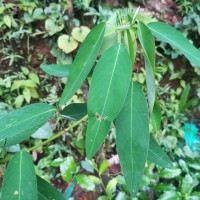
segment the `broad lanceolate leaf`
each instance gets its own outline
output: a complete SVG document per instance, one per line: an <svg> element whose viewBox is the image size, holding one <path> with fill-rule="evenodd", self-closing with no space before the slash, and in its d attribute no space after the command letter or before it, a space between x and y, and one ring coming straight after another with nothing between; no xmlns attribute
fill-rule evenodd
<svg viewBox="0 0 200 200"><path fill-rule="evenodd" d="M9 163L5 173L3 181L2 190L1 189L2 194L1 199L6 200L37 200L37 183L36 176L32 159L30 155L30 154L21 151L15 154L15 155Z"/></svg>
<svg viewBox="0 0 200 200"><path fill-rule="evenodd" d="M9 146L14 145L21 142L26 139L38 129L46 123L53 115L55 111L55 109L51 106L47 104L41 103L37 103L39 104L34 104L26 106L22 108L9 113L2 118L1 117L0 124L0 140L4 141L4 142L0 144L1 145Z"/></svg>
<svg viewBox="0 0 200 200"><path fill-rule="evenodd" d="M81 85L86 78L88 74L93 66L97 56L102 43L103 38L105 29L105 23L102 23L98 25L93 29L92 29L85 39L81 45L73 63L73 65L70 71L66 86L61 97L59 105L61 106L65 104L74 94Z"/></svg>
<svg viewBox="0 0 200 200"><path fill-rule="evenodd" d="M41 64L41 66L40 66L42 70L48 74L55 76L62 77L67 77L69 73L70 68L72 68L72 65L70 64L65 64L67 65L61 64Z"/></svg>
<svg viewBox="0 0 200 200"><path fill-rule="evenodd" d="M87 116L87 104L85 103L72 103L74 104L70 104L63 109L60 114L61 114L62 117L70 120L79 120L85 116L86 114Z"/></svg>
<svg viewBox="0 0 200 200"><path fill-rule="evenodd" d="M89 159L97 152L104 140L109 130L110 126L112 122L117 116L123 106L127 94L131 79L131 61L127 51L125 47L121 44L116 44L105 52L102 56L97 65L93 75L88 98L88 115L89 119L86 136L86 154Z"/></svg>
<svg viewBox="0 0 200 200"><path fill-rule="evenodd" d="M173 167L172 162L167 155L158 144L154 138L152 137L154 136L150 136L150 141L149 145L148 158L147 158L149 161L154 163L160 166L165 168L169 168Z"/></svg>
<svg viewBox="0 0 200 200"><path fill-rule="evenodd" d="M151 116L151 121L153 128L154 131L158 131L160 129L161 119L161 110L158 100L155 101L155 102Z"/></svg>
<svg viewBox="0 0 200 200"><path fill-rule="evenodd" d="M160 22L154 22L147 24L148 27L151 31L155 37L164 42L166 42L179 49L191 63L192 64L196 66L200 66L200 51L193 46L182 34L172 27L164 23Z"/></svg>
<svg viewBox="0 0 200 200"><path fill-rule="evenodd" d="M132 82L125 102L124 106L116 119L116 140L117 150L119 157L126 184L132 196L136 195L136 194L140 187L140 183L143 175L144 169L148 154L149 144L149 138L150 136L148 128L148 112L147 103L144 95L140 87L137 83Z"/></svg>
<svg viewBox="0 0 200 200"><path fill-rule="evenodd" d="M138 25L138 36L142 47L144 51L145 66L146 74L146 79L147 91L148 101L150 112L150 113L152 112L155 100L155 80L154 76L155 68L155 44L153 36L151 32L146 25L141 22L139 22Z"/></svg>
<svg viewBox="0 0 200 200"><path fill-rule="evenodd" d="M65 200L64 195L63 195L57 190L49 183L43 179L41 177L37 176L37 185L38 189L37 193L38 197L38 200Z"/></svg>

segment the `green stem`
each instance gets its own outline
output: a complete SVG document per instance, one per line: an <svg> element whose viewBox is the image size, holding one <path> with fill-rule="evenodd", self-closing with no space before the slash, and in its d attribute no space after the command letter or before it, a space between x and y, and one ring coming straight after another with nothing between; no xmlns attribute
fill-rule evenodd
<svg viewBox="0 0 200 200"><path fill-rule="evenodd" d="M73 124L69 127L65 129L57 134L46 140L26 150L29 152L38 148L46 144L47 144L52 141L56 139L62 135L67 132L71 129L77 126L82 122L86 120L87 120L88 116L89 115L85 115L84 117L75 123Z"/></svg>

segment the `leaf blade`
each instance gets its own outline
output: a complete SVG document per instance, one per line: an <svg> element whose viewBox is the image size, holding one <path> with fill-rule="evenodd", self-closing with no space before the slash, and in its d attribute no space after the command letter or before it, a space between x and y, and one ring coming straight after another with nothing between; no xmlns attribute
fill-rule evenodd
<svg viewBox="0 0 200 200"><path fill-rule="evenodd" d="M67 77L69 73L69 71L72 66L71 64L65 64L67 65L61 64L41 64L40 66L43 71L50 75L61 77Z"/></svg>
<svg viewBox="0 0 200 200"><path fill-rule="evenodd" d="M153 109L152 113L151 114L151 120L153 128L154 131L158 131L160 129L161 121L161 110L158 100L156 99Z"/></svg>
<svg viewBox="0 0 200 200"><path fill-rule="evenodd" d="M117 151L119 156L122 169L127 187L132 196L135 196L140 187L140 184L144 170L145 164L147 159L149 146L149 141L148 118L148 112L147 103L144 95L140 87L137 83L132 82L123 108L117 118L115 123L116 127L116 139Z"/></svg>
<svg viewBox="0 0 200 200"><path fill-rule="evenodd" d="M87 104L85 103L73 103L71 104L70 104L63 109L60 113L62 117L70 120L74 120L77 121L84 117L86 114L87 116Z"/></svg>
<svg viewBox="0 0 200 200"><path fill-rule="evenodd" d="M149 161L154 163L162 167L167 168L171 168L173 167L172 162L167 155L158 144L155 139L154 139L152 135L150 135L150 141L149 145L148 158L147 158Z"/></svg>
<svg viewBox="0 0 200 200"><path fill-rule="evenodd" d="M195 47L179 32L174 28L164 23L160 22L152 22L146 25L148 26L154 36L160 40L178 48L191 63L192 64L199 67L200 65L200 51Z"/></svg>
<svg viewBox="0 0 200 200"><path fill-rule="evenodd" d="M191 88L189 84L187 84L182 93L179 101L179 111L182 112L186 106L186 104L189 94Z"/></svg>
<svg viewBox="0 0 200 200"><path fill-rule="evenodd" d="M65 87L60 100L59 105L60 106L64 105L73 95L81 85L86 78L88 74L93 66L96 58L100 49L103 39L105 28L105 23L101 23L91 30L84 41L83 42L78 52L72 65L74 66L70 69L70 71L67 83Z"/></svg>
<svg viewBox="0 0 200 200"><path fill-rule="evenodd" d="M0 140L4 139L7 141L6 142L5 146L9 146L17 144L21 142L26 139L49 120L53 115L55 111L55 109L51 106L47 104L41 103L35 103L37 104L32 104L24 107L20 109L14 111L1 118L0 125Z"/></svg>
<svg viewBox="0 0 200 200"><path fill-rule="evenodd" d="M155 100L155 95L156 91L155 86L155 79L154 75L155 71L155 44L153 36L151 32L146 25L141 22L139 22L138 25L138 35L139 39L144 51L145 66L146 74L146 79L147 91L148 101L150 112L150 113L152 112Z"/></svg>
<svg viewBox="0 0 200 200"><path fill-rule="evenodd" d="M2 199L8 200L10 199L15 200L37 200L37 184L35 171L32 159L30 155L30 154L21 151L21 152L16 153L12 159L9 163L4 177L2 188Z"/></svg>
<svg viewBox="0 0 200 200"><path fill-rule="evenodd" d="M86 134L86 154L89 159L94 155L101 145L105 138L109 130L110 126L112 122L116 117L120 111L125 101L126 95L127 94L131 79L131 61L128 53L125 48L122 44L116 44L104 53L98 63L93 74L90 88L88 98L88 126ZM116 89L116 83L118 87ZM116 100L116 96L118 97Z"/></svg>
<svg viewBox="0 0 200 200"><path fill-rule="evenodd" d="M37 176L37 181L38 189L37 193L38 197L38 200L55 200L53 199L60 200L65 200L64 195L57 190L49 183L43 179L41 177Z"/></svg>

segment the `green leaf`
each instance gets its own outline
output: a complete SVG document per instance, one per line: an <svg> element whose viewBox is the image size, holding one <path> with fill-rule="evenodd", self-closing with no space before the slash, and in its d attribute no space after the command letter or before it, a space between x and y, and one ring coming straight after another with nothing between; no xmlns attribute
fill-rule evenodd
<svg viewBox="0 0 200 200"><path fill-rule="evenodd" d="M128 30L124 31L124 43L126 46L128 50L128 52L132 62L132 64L134 64L136 55L136 51L137 47L136 39L135 35L133 31L126 29Z"/></svg>
<svg viewBox="0 0 200 200"><path fill-rule="evenodd" d="M99 174L100 176L103 172L104 174L104 172L108 167L109 165L107 160L103 160L100 166L99 170Z"/></svg>
<svg viewBox="0 0 200 200"><path fill-rule="evenodd" d="M52 133L52 129L50 124L51 123L47 122L35 132L31 135L32 138L41 139L48 139Z"/></svg>
<svg viewBox="0 0 200 200"><path fill-rule="evenodd" d="M27 103L30 103L31 98L31 94L30 89L26 87L27 88L24 88L23 92L23 96Z"/></svg>
<svg viewBox="0 0 200 200"><path fill-rule="evenodd" d="M89 159L95 154L100 147L104 140L109 130L110 126L112 122L117 116L123 106L127 94L131 79L131 61L129 57L128 53L125 48L122 44L116 44L104 53L98 63L93 74L92 79L91 85L89 90L88 101L88 125L86 135L86 154Z"/></svg>
<svg viewBox="0 0 200 200"><path fill-rule="evenodd" d="M30 73L28 76L30 80L31 80L37 84L40 84L39 78L37 74L34 73Z"/></svg>
<svg viewBox="0 0 200 200"><path fill-rule="evenodd" d="M37 20L41 20L45 18L45 16L42 8L36 8L33 12L32 17Z"/></svg>
<svg viewBox="0 0 200 200"><path fill-rule="evenodd" d="M148 27L151 31L155 37L164 42L168 43L173 46L179 49L184 55L191 63L192 64L196 66L200 66L200 51L193 46L182 34L172 27L164 23L160 22L154 22L147 24Z"/></svg>
<svg viewBox="0 0 200 200"><path fill-rule="evenodd" d="M173 191L166 191L163 195L162 194L158 200L181 200L182 198L181 199L181 194L179 192Z"/></svg>
<svg viewBox="0 0 200 200"><path fill-rule="evenodd" d="M144 51L145 66L146 74L146 79L147 91L148 101L150 112L150 113L152 112L155 100L155 79L154 75L155 71L155 44L153 36L151 32L146 25L141 22L139 22L138 25L138 36L141 44Z"/></svg>
<svg viewBox="0 0 200 200"><path fill-rule="evenodd" d="M55 110L52 106L42 103L37 103L39 104L34 104L26 106L22 108L9 113L4 117L0 119L0 140L4 139L6 140L6 144L4 145L9 146L14 145L21 142L26 139L49 120L53 115L55 111Z"/></svg>
<svg viewBox="0 0 200 200"><path fill-rule="evenodd" d="M173 184L163 183L159 183L159 184L155 186L155 190L160 192L165 191L173 191L174 190L175 192L176 188Z"/></svg>
<svg viewBox="0 0 200 200"><path fill-rule="evenodd" d="M4 15L3 20L6 25L10 28L11 28L12 23L11 19L9 15Z"/></svg>
<svg viewBox="0 0 200 200"><path fill-rule="evenodd" d="M22 71L24 75L28 75L29 73L29 69L26 67L21 67L21 71Z"/></svg>
<svg viewBox="0 0 200 200"><path fill-rule="evenodd" d="M189 93L190 89L191 88L189 84L188 84L184 89L179 102L179 111L182 112L186 105Z"/></svg>
<svg viewBox="0 0 200 200"><path fill-rule="evenodd" d="M109 197L104 195L105 196L99 196L97 200L110 200L110 198Z"/></svg>
<svg viewBox="0 0 200 200"><path fill-rule="evenodd" d="M28 80L24 80L23 85L23 86L27 87L31 87L36 88L37 86L35 82L29 79Z"/></svg>
<svg viewBox="0 0 200 200"><path fill-rule="evenodd" d="M24 80L15 80L11 87L11 91L13 91L20 88L20 86L21 88L24 83Z"/></svg>
<svg viewBox="0 0 200 200"><path fill-rule="evenodd" d="M79 186L88 191L94 191L95 189L95 184L93 182L87 175L83 174L79 174L75 176L76 180L76 181Z"/></svg>
<svg viewBox="0 0 200 200"><path fill-rule="evenodd" d="M117 118L115 123L116 127L116 141L117 151L119 156L122 169L127 187L132 196L135 196L140 187L141 180L143 175L144 169L148 154L149 144L149 140L150 136L148 128L148 112L147 103L144 95L139 85L139 84L132 82L132 83L123 108Z"/></svg>
<svg viewBox="0 0 200 200"><path fill-rule="evenodd" d="M166 168L162 170L159 174L160 177L163 178L170 179L168 178L173 178L180 175L181 173L181 169L177 168Z"/></svg>
<svg viewBox="0 0 200 200"><path fill-rule="evenodd" d="M66 65L62 64L41 64L41 66L40 66L42 70L48 74L55 76L62 77L67 77L69 73L69 71L72 66L71 64L64 64Z"/></svg>
<svg viewBox="0 0 200 200"><path fill-rule="evenodd" d="M75 159L71 156L68 156L65 160L60 166L60 170L62 178L68 183L71 181L72 177L72 176L76 171L77 168L76 163L74 160Z"/></svg>
<svg viewBox="0 0 200 200"><path fill-rule="evenodd" d="M158 131L160 129L161 121L161 110L158 100L156 99L153 109L152 113L151 114L151 121L153 128L154 131Z"/></svg>
<svg viewBox="0 0 200 200"><path fill-rule="evenodd" d="M38 192L38 200L65 200L64 195L57 190L49 183L43 179L41 177L37 176L37 183L38 189L37 194Z"/></svg>
<svg viewBox="0 0 200 200"><path fill-rule="evenodd" d="M102 44L101 49L102 53L103 53L115 44L117 43L117 39L118 35L116 31L115 31L116 29L115 24L116 18L116 14L113 14L110 18L106 23L105 33Z"/></svg>
<svg viewBox="0 0 200 200"><path fill-rule="evenodd" d="M34 88L29 88L29 89L31 93L31 97L37 99L39 98L39 95L36 89Z"/></svg>
<svg viewBox="0 0 200 200"><path fill-rule="evenodd" d="M57 44L58 42L58 47L67 54L71 52L77 48L78 44L78 43L74 38L69 36L69 35L64 34L60 36L59 36L58 40Z"/></svg>
<svg viewBox="0 0 200 200"><path fill-rule="evenodd" d="M116 190L116 186L118 181L117 178L112 178L114 179L111 179L108 183L106 187L106 192L110 198L108 199L112 199L113 195L113 194Z"/></svg>
<svg viewBox="0 0 200 200"><path fill-rule="evenodd" d="M187 195L191 194L192 190L193 190L194 184L193 185L194 181L190 174L186 174L186 175L182 181L181 188L181 193L183 194L187 194Z"/></svg>
<svg viewBox="0 0 200 200"><path fill-rule="evenodd" d="M65 107L60 113L62 117L70 120L74 120L77 121L84 117L86 114L87 116L87 104L85 103L74 103L72 104L71 104Z"/></svg>
<svg viewBox="0 0 200 200"><path fill-rule="evenodd" d="M80 26L82 27L77 27L73 28L72 33L71 33L74 39L78 41L79 42L83 42L86 37L90 31L90 29L89 28L85 26Z"/></svg>
<svg viewBox="0 0 200 200"><path fill-rule="evenodd" d="M49 18L45 20L45 28L48 32L50 36L54 35L56 33L61 31L64 27L64 23L58 24L60 25L56 24L56 20L54 20L50 18Z"/></svg>
<svg viewBox="0 0 200 200"><path fill-rule="evenodd" d="M1 189L2 194L1 199L6 200L37 200L37 183L35 171L33 163L32 158L28 153L21 151L17 153L16 153L12 159L9 163L5 173L3 181L2 190Z"/></svg>
<svg viewBox="0 0 200 200"><path fill-rule="evenodd" d="M66 102L70 100L70 99L78 89L84 81L93 66L97 56L102 43L103 38L105 29L105 23L101 23L91 30L84 41L83 42L80 47L73 63L73 67L71 67L67 83L64 90L59 103L60 106L64 105Z"/></svg>
<svg viewBox="0 0 200 200"><path fill-rule="evenodd" d="M154 163L160 166L165 168L169 168L173 167L172 162L167 155L158 144L154 138L150 134L150 141L149 145L148 158L147 158L149 161Z"/></svg>
<svg viewBox="0 0 200 200"><path fill-rule="evenodd" d="M88 178L94 182L92 183L98 184L102 184L102 183L101 179L96 176L93 175L89 175Z"/></svg>
<svg viewBox="0 0 200 200"><path fill-rule="evenodd" d="M179 158L179 163L178 161L180 168L181 166L182 171L188 173L189 175L189 171L190 171L188 167L188 162L187 164L184 160L180 159Z"/></svg>
<svg viewBox="0 0 200 200"><path fill-rule="evenodd" d="M20 96L16 96L18 97L16 98L14 103L16 108L20 108L22 105L24 100L24 96L22 95L18 95Z"/></svg>

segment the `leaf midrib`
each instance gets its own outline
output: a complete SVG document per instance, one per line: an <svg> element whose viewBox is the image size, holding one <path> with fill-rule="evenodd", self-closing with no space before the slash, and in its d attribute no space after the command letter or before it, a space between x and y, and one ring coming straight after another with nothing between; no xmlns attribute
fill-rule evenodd
<svg viewBox="0 0 200 200"><path fill-rule="evenodd" d="M119 45L118 50L117 52L115 61L113 69L111 76L110 83L109 81L109 86L107 91L106 96L103 107L102 111L100 115L100 117L103 117L103 115L105 108L108 97L109 91L110 93L110 89L112 82L114 73L117 63L116 65L119 56L119 52L121 47L121 45ZM95 134L94 141L95 141L98 134L101 123L101 119L98 124L97 130ZM90 157L92 150L93 152L94 143L93 141L92 146L89 154L89 158Z"/></svg>
<svg viewBox="0 0 200 200"><path fill-rule="evenodd" d="M25 122L37 117L46 113L53 111L55 111L55 109L50 109L52 110L49 110L45 112L38 114L39 115L34 115L34 116L19 122L15 124L8 127L3 128L5 129L0 130L0 134L6 130L7 129L9 129L15 126L17 126Z"/></svg>

